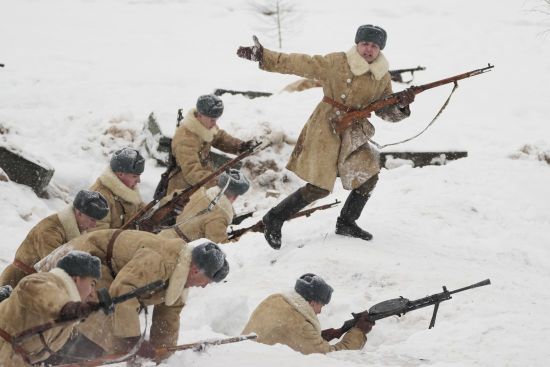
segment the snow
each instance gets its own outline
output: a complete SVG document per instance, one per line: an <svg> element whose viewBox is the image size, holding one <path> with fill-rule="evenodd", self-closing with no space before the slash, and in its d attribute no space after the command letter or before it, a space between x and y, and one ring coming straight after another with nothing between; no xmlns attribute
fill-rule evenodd
<svg viewBox="0 0 550 367"><path fill-rule="evenodd" d="M549 261L550 135L548 89L550 82L550 17L535 11L543 2L535 0L437 1L431 0L379 2L301 0L298 31L289 33L283 41L284 51L320 54L350 49L357 26L369 23L383 26L389 34L385 52L392 69L425 66L427 70L415 73L415 84L423 84L494 63L495 70L463 81L439 120L419 138L397 147L401 150L433 151L468 150L469 157L442 165L414 169L405 163L381 172L380 180L358 223L375 234L371 243L337 236L333 232L338 209L330 209L284 224L282 250L273 251L260 234L246 234L238 243L223 245L231 270L225 282L191 290L182 319L179 343L239 335L255 306L271 293L289 291L299 276L310 271L323 277L334 289L332 299L319 318L323 327L338 327L353 313L398 296L414 299L439 292L444 284L450 291L490 277L492 285L454 295L452 300L441 304L435 329L427 330L432 311L428 308L377 322L363 350L304 356L284 346L267 346L248 341L209 348L206 352L178 351L163 366L224 366L237 363L242 366L362 366L546 366L550 355L546 345L550 329L547 313L550 275ZM259 212L242 224L248 225L303 182L283 168L301 128L322 96L319 88L297 93L278 93L297 77L260 71L255 64L235 56L237 46L250 46L255 33L266 48L276 48L277 41L257 31L255 16L246 0L49 0L3 0L0 16L0 97L0 132L2 140L53 166L56 193L51 199L39 199L30 188L0 180L1 224L0 270L8 264L28 231L43 218L63 208L79 190L88 188L108 165L110 154L126 145L138 149L147 159L140 189L145 200L151 199L162 170L145 150L143 126L153 111L165 135L174 134L177 108L192 109L198 96L218 88L274 92L273 97L249 99L239 95L222 95L225 109L219 126L245 140L264 133L279 137L278 144L249 159L254 162L270 159L277 164L260 175L248 193L236 202L238 213L258 208ZM412 117L394 125L373 118L377 143L384 144L408 138L423 129L444 102L452 86L422 92L412 106ZM281 193L280 198L266 197L258 182ZM339 183L327 201L347 198Z"/></svg>

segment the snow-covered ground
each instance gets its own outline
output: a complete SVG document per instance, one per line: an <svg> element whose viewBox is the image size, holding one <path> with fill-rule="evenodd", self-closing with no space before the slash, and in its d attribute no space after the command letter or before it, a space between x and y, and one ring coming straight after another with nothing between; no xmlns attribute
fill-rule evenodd
<svg viewBox="0 0 550 367"><path fill-rule="evenodd" d="M550 353L547 346L550 326L547 315L550 275L550 123L549 116L550 50L550 17L535 11L543 0L429 1L394 0L390 2L298 0L298 23L282 42L284 52L324 53L349 50L358 25L371 23L383 26L389 35L385 54L393 68L427 66L427 70L417 73L415 83L421 84L494 63L494 71L463 81L442 117L423 136L397 148L401 150L468 150L469 157L438 167L412 168L406 165L382 172L378 186L358 223L373 232L375 239L369 243L335 236L333 230L338 208L285 224L283 249L274 252L259 234L245 235L238 243L226 245L232 269L227 282L192 291L182 317L180 343L239 334L255 306L270 293L288 290L298 276L306 272L320 273L335 289L333 299L320 316L323 327L337 327L354 312L399 295L412 299L439 292L443 284L452 290L490 277L493 285L458 294L441 305L435 329L428 330L431 308L378 322L363 350L304 356L283 346L270 347L251 342L214 347L203 353L179 352L164 364L168 366L281 366L360 366L547 366ZM275 92L275 96L250 100L240 96L223 95L226 111L219 124L237 137L250 138L270 130L292 142L321 96L321 90L278 94L281 89L297 77L267 73L234 55L238 46L250 44L255 32L267 48L276 48L276 40L258 31L257 18L247 1L205 0L3 0L0 7L0 63L7 65L0 72L0 143L15 145L56 167L52 183L56 196L41 200L27 187L0 180L0 270L4 268L27 233L39 220L63 207L79 189L88 187L106 166L110 153L125 144L143 148L143 125L153 111L167 136L173 134L177 109L193 107L197 96L218 88ZM395 125L373 118L379 144L405 139L423 128L444 101L451 87L443 87L418 95L411 118ZM262 212L277 202L255 184L253 192L239 200L238 209L256 208ZM141 187L144 199L149 201L162 169L149 158ZM304 183L287 171L267 171L257 181L287 176L288 183L275 185L285 195ZM292 148L285 144L266 150L253 160L272 158L282 169ZM331 198L345 199L346 193L338 184Z"/></svg>

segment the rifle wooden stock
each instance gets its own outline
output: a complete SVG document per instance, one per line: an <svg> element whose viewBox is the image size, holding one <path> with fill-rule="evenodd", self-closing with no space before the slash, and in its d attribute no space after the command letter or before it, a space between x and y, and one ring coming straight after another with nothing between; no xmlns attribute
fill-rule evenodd
<svg viewBox="0 0 550 367"><path fill-rule="evenodd" d="M351 124L367 117L373 112L377 111L385 107L397 104L399 103L399 96L401 92L398 92L379 99L371 103L364 109L349 112L344 114L340 120L335 123L335 132L340 133L347 129ZM495 67L489 64L487 67L478 69L423 85L417 86L413 86L409 88L416 95L426 90L450 83L455 83L460 80L481 74L489 71Z"/></svg>
<svg viewBox="0 0 550 367"><path fill-rule="evenodd" d="M452 299L451 295L463 291L491 284L490 280L487 279L480 282L453 291L449 291L443 285L443 292L435 294L416 300L410 301L402 297L382 302L372 307L368 310L363 311L359 313L352 313L353 319L348 320L338 329L331 328L323 330L321 334L326 341L330 341L334 339L338 339L353 327L360 318L365 315L372 321L378 320L392 316L401 316L411 311L434 305L434 310L429 329L435 325L435 320L439 305L441 302ZM386 310L381 312L384 307Z"/></svg>
<svg viewBox="0 0 550 367"><path fill-rule="evenodd" d="M149 217L145 215L157 204L159 200L155 199L130 219L121 229L126 229L132 225L141 230L149 232L155 232L163 222L183 209L192 195L208 182L215 178L228 169L232 167L245 158L251 155L260 144L257 144L221 166L216 170L202 179L192 186L185 189L180 193L174 196L166 203L154 211Z"/></svg>
<svg viewBox="0 0 550 367"><path fill-rule="evenodd" d="M265 225L262 220L260 220L251 226L233 230L228 234L228 240L237 240L243 235L248 232L263 232L265 229ZM316 211L321 210L325 210L337 205L341 202L335 199L335 202L315 207L301 211L291 216L289 219L290 220L303 216L308 217Z"/></svg>
<svg viewBox="0 0 550 367"><path fill-rule="evenodd" d="M245 335L223 339L209 340L194 343L178 345L177 346L156 348L155 351L161 355L167 353L183 350L194 349L199 349L207 346L220 345L239 342L258 338L256 334L248 334L250 335ZM91 360L59 365L55 365L58 367L92 367L122 362L130 359L135 356L127 353L117 353L96 358Z"/></svg>
<svg viewBox="0 0 550 367"><path fill-rule="evenodd" d="M101 297L101 291L105 290L108 301L109 304L99 302L93 312L99 311L105 307L108 307L113 310L115 305L126 301L130 299L153 293L155 291L165 286L164 281L158 280L121 295L111 298L105 288L100 289L98 292L99 299L106 300L105 296ZM73 323L78 320L84 319L88 316L69 319L63 319L59 318L40 325L35 326L23 331L13 338L14 343L19 343L24 340L37 334L42 333L55 327L58 327Z"/></svg>

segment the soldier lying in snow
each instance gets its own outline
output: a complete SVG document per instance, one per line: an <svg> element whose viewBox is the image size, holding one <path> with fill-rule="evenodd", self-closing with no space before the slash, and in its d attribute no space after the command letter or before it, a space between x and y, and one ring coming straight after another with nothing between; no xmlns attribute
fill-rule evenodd
<svg viewBox="0 0 550 367"><path fill-rule="evenodd" d="M113 153L109 166L90 188L90 190L97 191L104 195L107 200L109 208L109 214L102 220L98 222L97 229L120 228L144 206L137 185L140 181L140 176L144 170L144 159L137 150L130 148L123 148Z"/></svg>
<svg viewBox="0 0 550 367"><path fill-rule="evenodd" d="M178 170L170 179L167 191L170 198L174 190L183 190L193 185L214 171L210 155L211 146L227 153L236 154L243 152L250 148L254 142L250 141L245 142L232 136L217 126L217 121L222 114L224 108L222 100L214 95L203 95L198 98L195 108L191 109L177 129L173 138L171 148L177 164ZM212 182L209 187L214 186L216 182Z"/></svg>
<svg viewBox="0 0 550 367"><path fill-rule="evenodd" d="M232 205L239 195L242 195L248 191L250 184L246 176L236 169L232 169L228 172L225 172L219 177L217 186L207 189L203 187L198 191L192 195L189 202L185 207L183 211L177 218L175 227L163 231L159 233L160 236L172 238L181 238L188 242L202 238L206 238L217 243L223 243L228 242L227 229L233 220L234 210Z"/></svg>
<svg viewBox="0 0 550 367"><path fill-rule="evenodd" d="M167 281L167 287L146 298L141 297L117 305L113 314L107 316L102 313L95 313L78 327L79 335L59 354L91 358L106 354L126 352L136 345L141 334L139 313L142 305L154 307L149 341L144 341L141 345L138 355L159 361L169 355L156 355L154 348L168 347L176 345L180 326L180 314L186 300L188 287L204 287L213 282L219 282L227 276L229 267L222 250L215 244L205 240L197 246L187 245L182 239L166 239L150 233L132 230L100 230L80 237L61 247L36 266L43 270L47 270L52 262L66 251L77 249L98 256L102 264L102 277L98 283L99 287L108 289L111 296L115 297L158 280ZM57 362L69 362L69 358Z"/></svg>
<svg viewBox="0 0 550 367"><path fill-rule="evenodd" d="M100 278L100 262L98 258L83 252L73 251L64 256L51 271L33 274L26 277L15 287L11 296L7 299L0 303L0 365L4 367L18 367L36 365L45 360L54 352L58 351L69 339L74 326L78 323L78 318L83 318L91 312L94 305L86 302L95 290L95 281ZM13 342L13 338L34 327L54 320L68 320L70 321L25 339L20 342Z"/></svg>
<svg viewBox="0 0 550 367"><path fill-rule="evenodd" d="M47 217L34 226L16 251L13 263L7 266L0 276L0 285L9 285L14 288L22 278L35 272L33 266L40 260L60 246L96 226L96 221L103 219L107 214L109 209L105 198L100 193L81 189L77 194L72 204L59 212Z"/></svg>
<svg viewBox="0 0 550 367"><path fill-rule="evenodd" d="M355 326L348 331L340 342L334 345L329 344L321 335L321 328L317 315L321 313L322 307L330 302L333 289L319 276L309 273L300 277L296 282L294 292L271 295L259 304L252 314L242 334L254 333L258 335L257 342L272 345L279 343L284 344L295 350L304 354L319 353L326 353L341 350L357 350L362 348L366 342L366 335L371 329L373 325L366 317L358 321Z"/></svg>

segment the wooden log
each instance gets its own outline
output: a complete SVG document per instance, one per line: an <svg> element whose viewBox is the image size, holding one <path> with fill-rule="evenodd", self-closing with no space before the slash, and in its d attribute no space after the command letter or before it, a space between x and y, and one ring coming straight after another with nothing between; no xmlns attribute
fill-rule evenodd
<svg viewBox="0 0 550 367"><path fill-rule="evenodd" d="M381 167L385 167L388 162L393 159L398 159L407 160L412 162L413 167L421 167L429 165L445 165L449 161L467 157L468 155L467 151L446 151L442 152L380 152L380 163Z"/></svg>

